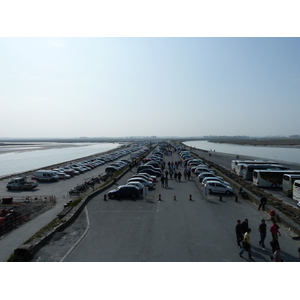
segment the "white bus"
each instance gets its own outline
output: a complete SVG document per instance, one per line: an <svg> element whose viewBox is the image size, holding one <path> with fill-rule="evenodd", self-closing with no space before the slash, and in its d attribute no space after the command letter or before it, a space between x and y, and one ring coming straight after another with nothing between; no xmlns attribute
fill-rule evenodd
<svg viewBox="0 0 300 300"><path fill-rule="evenodd" d="M253 172L255 169L260 170L289 170L289 168L282 166L284 165L276 164L245 164L241 169L240 176L241 176L247 180L252 180L253 178Z"/></svg>
<svg viewBox="0 0 300 300"><path fill-rule="evenodd" d="M242 171L244 166L248 164L279 164L279 163L272 161L253 160L247 160L243 161L239 160L232 160L231 165L231 171L239 175L240 175Z"/></svg>
<svg viewBox="0 0 300 300"><path fill-rule="evenodd" d="M271 188L281 187L284 174L300 174L300 170L254 170L253 173L253 184L260 187L273 187Z"/></svg>
<svg viewBox="0 0 300 300"><path fill-rule="evenodd" d="M300 180L295 180L293 186L293 199L297 201L298 203L300 200Z"/></svg>
<svg viewBox="0 0 300 300"><path fill-rule="evenodd" d="M282 184L282 190L288 197L292 197L293 195L293 185L295 180L300 180L300 174L284 174Z"/></svg>

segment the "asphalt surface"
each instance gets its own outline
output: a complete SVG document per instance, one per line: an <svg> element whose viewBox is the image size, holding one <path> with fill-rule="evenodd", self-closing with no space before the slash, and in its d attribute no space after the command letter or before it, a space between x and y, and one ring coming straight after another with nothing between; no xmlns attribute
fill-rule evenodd
<svg viewBox="0 0 300 300"><path fill-rule="evenodd" d="M65 203L72 199L77 198L69 195L69 190L77 185L90 180L91 178L105 173L105 168L112 162L108 162L100 166L85 173L78 175L66 180L61 180L57 182L41 182L38 187L38 188L31 191L23 191L15 190L9 191L6 189L6 185L11 178L4 179L0 181L0 192L1 198L9 196L13 197L13 202L15 203L20 202L21 203L25 201L26 197L30 197L33 203L51 195L56 196L56 204L47 211L43 213L3 236L0 236L0 261L4 262L8 260L8 259L15 249L21 245L30 238L37 232L56 218L57 214L63 210ZM126 155L116 160L125 159L130 159L130 155ZM28 181L30 181L31 173L28 173ZM110 152L118 151L120 149L116 149ZM91 187L88 192L92 191ZM65 162L62 166L67 164ZM85 160L84 158L80 160Z"/></svg>
<svg viewBox="0 0 300 300"><path fill-rule="evenodd" d="M55 234L52 240L36 254L32 261L101 262L249 262L246 251L240 259L235 234L235 227L237 219L243 220L247 218L252 229L251 240L254 261L261 262L270 262L271 249L270 245L271 237L269 230L270 225L269 216L266 212L260 211L247 200L239 199L235 202L235 195L229 196L211 195L205 195L203 188L194 176L189 181L182 178L181 182L169 180L169 188L162 188L159 177L154 189L150 191L146 198L141 197L135 201L129 200L112 200L104 201L104 193L97 196L90 201L78 219L68 228L63 232ZM281 228L281 235L279 242L282 249L282 258L288 262L299 261L297 249L300 245L299 241L292 240L288 234L288 228ZM267 219L268 233L265 243L267 248L265 252L258 243L260 237L257 229L262 218ZM135 171L135 167L131 172L127 173L116 185L125 184ZM178 153L170 156L164 156L165 162L179 160ZM160 194L162 202L158 200ZM183 174L183 168L179 169Z"/></svg>

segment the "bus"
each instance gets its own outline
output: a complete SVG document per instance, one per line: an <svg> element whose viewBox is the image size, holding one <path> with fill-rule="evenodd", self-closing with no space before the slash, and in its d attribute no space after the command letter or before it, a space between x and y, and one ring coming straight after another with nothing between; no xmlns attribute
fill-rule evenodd
<svg viewBox="0 0 300 300"><path fill-rule="evenodd" d="M282 190L287 196L292 198L293 196L293 185L295 180L300 180L300 174L284 174L282 184Z"/></svg>
<svg viewBox="0 0 300 300"><path fill-rule="evenodd" d="M253 178L253 172L255 169L260 170L289 170L289 168L282 166L284 165L276 164L245 164L247 165L243 165L242 170L241 168L240 176L247 180L252 180Z"/></svg>
<svg viewBox="0 0 300 300"><path fill-rule="evenodd" d="M231 165L231 171L239 175L240 175L242 167L242 165L253 164L279 164L279 163L272 161L253 160L243 160L245 161L239 160L232 160Z"/></svg>
<svg viewBox="0 0 300 300"><path fill-rule="evenodd" d="M260 187L270 187L274 188L278 187L282 187L282 183L284 174L300 174L300 170L254 170L253 173L253 184Z"/></svg>
<svg viewBox="0 0 300 300"><path fill-rule="evenodd" d="M300 180L295 180L293 186L293 199L297 201L298 203L300 200Z"/></svg>

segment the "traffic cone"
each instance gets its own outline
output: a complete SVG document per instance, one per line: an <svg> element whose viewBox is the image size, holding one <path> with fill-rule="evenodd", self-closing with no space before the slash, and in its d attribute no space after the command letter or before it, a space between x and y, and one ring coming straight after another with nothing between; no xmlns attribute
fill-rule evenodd
<svg viewBox="0 0 300 300"><path fill-rule="evenodd" d="M190 201L192 201L192 195L190 195L189 198Z"/></svg>
<svg viewBox="0 0 300 300"><path fill-rule="evenodd" d="M174 201L176 201L176 196L174 196Z"/></svg>
<svg viewBox="0 0 300 300"><path fill-rule="evenodd" d="M159 194L159 196L158 201L162 201L161 198L161 194Z"/></svg>

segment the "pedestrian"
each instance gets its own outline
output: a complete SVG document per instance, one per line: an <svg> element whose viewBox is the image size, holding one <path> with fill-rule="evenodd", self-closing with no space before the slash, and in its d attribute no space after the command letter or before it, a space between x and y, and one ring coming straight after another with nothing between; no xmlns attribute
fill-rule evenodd
<svg viewBox="0 0 300 300"><path fill-rule="evenodd" d="M166 175L165 180L165 188L169 187L168 186L168 177Z"/></svg>
<svg viewBox="0 0 300 300"><path fill-rule="evenodd" d="M174 175L174 179L177 180L177 172L175 170Z"/></svg>
<svg viewBox="0 0 300 300"><path fill-rule="evenodd" d="M173 174L173 170L171 168L169 172L170 178L172 181Z"/></svg>
<svg viewBox="0 0 300 300"><path fill-rule="evenodd" d="M299 257L300 259L300 246L298 249Z"/></svg>
<svg viewBox="0 0 300 300"><path fill-rule="evenodd" d="M251 245L250 238L251 228L248 228L247 232L244 234L243 247L240 251L239 254L241 258L242 256L242 255L246 249L247 253L248 251L248 256L250 260L253 260L252 256Z"/></svg>
<svg viewBox="0 0 300 300"><path fill-rule="evenodd" d="M275 220L274 219L272 220L273 224L270 228L270 231L272 235L273 240L275 238L277 238L278 240L278 235L281 236L281 232L280 234L279 229L280 228L277 224Z"/></svg>
<svg viewBox="0 0 300 300"><path fill-rule="evenodd" d="M265 208L265 204L267 203L267 198L264 196L262 196L260 200L260 203L258 209L259 211L261 207L264 212Z"/></svg>
<svg viewBox="0 0 300 300"><path fill-rule="evenodd" d="M241 221L239 220L237 220L237 224L235 228L236 233L237 243L240 248L242 248L241 244L240 244L243 240L243 235Z"/></svg>
<svg viewBox="0 0 300 300"><path fill-rule="evenodd" d="M266 230L267 226L265 222L265 219L262 219L260 224L258 230L260 233L260 239L259 243L263 248L264 252L266 250L265 247L264 241L266 237Z"/></svg>
<svg viewBox="0 0 300 300"><path fill-rule="evenodd" d="M279 248L280 248L278 240L278 237L274 237L276 238L273 238L271 242L270 243L270 244L272 248L272 253L275 253L276 249ZM272 255L270 257L272 261L274 259L274 255Z"/></svg>
<svg viewBox="0 0 300 300"><path fill-rule="evenodd" d="M188 179L189 180L190 180L191 174L191 169L188 169L187 173Z"/></svg>
<svg viewBox="0 0 300 300"><path fill-rule="evenodd" d="M165 179L163 175L162 174L161 181L161 187L164 187L164 183Z"/></svg>
<svg viewBox="0 0 300 300"><path fill-rule="evenodd" d="M187 177L187 169L185 169L184 172L184 178L186 181Z"/></svg>
<svg viewBox="0 0 300 300"><path fill-rule="evenodd" d="M178 180L181 181L182 173L179 171L177 175L178 176Z"/></svg>
<svg viewBox="0 0 300 300"><path fill-rule="evenodd" d="M281 250L278 246L274 253L274 256L273 261L276 262L283 262L283 261L281 257Z"/></svg>
<svg viewBox="0 0 300 300"><path fill-rule="evenodd" d="M247 231L249 227L248 223L248 219L246 219L242 222L241 226L242 224L242 231L244 235Z"/></svg>
<svg viewBox="0 0 300 300"><path fill-rule="evenodd" d="M167 169L165 172L165 178L168 178L168 175L169 173Z"/></svg>

